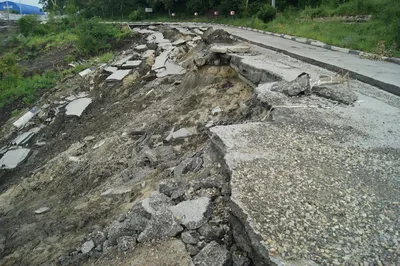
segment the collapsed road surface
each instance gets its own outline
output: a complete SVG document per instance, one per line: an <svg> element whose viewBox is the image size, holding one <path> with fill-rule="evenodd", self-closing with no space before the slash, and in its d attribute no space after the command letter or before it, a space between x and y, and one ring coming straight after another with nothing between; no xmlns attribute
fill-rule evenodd
<svg viewBox="0 0 400 266"><path fill-rule="evenodd" d="M131 27L136 34L132 47L123 51L107 64L94 66L64 81L42 98L25 118L10 121L2 127L2 169L0 175L0 257L2 265L151 265L240 266L261 265L399 265L400 163L400 98L355 80L345 72L335 73L269 50L237 41L224 31L195 26L151 26Z"/></svg>

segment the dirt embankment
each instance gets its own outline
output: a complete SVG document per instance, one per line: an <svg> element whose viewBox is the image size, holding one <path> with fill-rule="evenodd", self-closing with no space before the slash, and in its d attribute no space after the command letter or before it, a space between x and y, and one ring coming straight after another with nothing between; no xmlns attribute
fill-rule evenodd
<svg viewBox="0 0 400 266"><path fill-rule="evenodd" d="M140 65L130 70L128 75L120 81L110 80L110 72L103 66L83 78L79 75L65 80L47 93L36 104L42 111L30 121L22 131L27 131L40 125L44 126L23 147L30 149L30 156L15 169L0 171L0 259L3 265L80 265L84 263L96 265L123 265L135 257L139 266L146 260L146 265L183 265L179 262L183 257L187 261L196 260L199 264L213 257L206 251L214 247L230 262L233 257L250 263L246 253L235 245L228 220L229 212L226 204L229 198L228 178L209 142L207 127L219 124L227 124L243 119L246 109L246 105L252 94L252 88L240 80L236 72L224 64L226 60L213 53L208 54L208 47L195 33L187 34L181 29L162 27L150 30L124 48L109 66L117 65L120 59L132 54L130 60L115 68L122 68L131 60L141 61ZM163 202L161 212L169 212L180 204L191 204L202 197L208 201L204 215L196 224L191 226L178 220L172 222L177 229L175 234L154 233L152 228L125 228L130 213L159 186L161 181L165 186L161 191ZM148 243L164 239L168 236L176 236L175 251L161 264L159 258L150 259ZM90 98L92 102L79 117L68 115L68 105L80 98ZM3 143L8 143L20 133L10 130L10 124L2 127ZM169 222L149 211L147 226L161 223L160 228ZM162 68L155 68L165 51L171 51ZM163 32L171 42L156 39L160 36L157 32ZM50 67L44 59L39 62L38 69ZM106 235L104 239L94 237L95 232L101 232ZM209 58L207 62L194 63L199 57ZM165 253L162 243L153 247ZM176 74L176 63L184 67ZM113 236L113 229L125 231ZM144 50L137 49L137 45L148 45ZM57 60L61 63L62 54L55 55Z"/></svg>

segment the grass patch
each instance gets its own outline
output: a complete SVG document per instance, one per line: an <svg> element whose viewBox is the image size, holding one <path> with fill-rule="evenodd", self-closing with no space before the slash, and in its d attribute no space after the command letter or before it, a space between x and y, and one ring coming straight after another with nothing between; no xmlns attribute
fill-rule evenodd
<svg viewBox="0 0 400 266"><path fill-rule="evenodd" d="M101 55L98 57L98 61L101 63L108 63L114 56L114 54L110 52L106 53L105 53Z"/></svg>
<svg viewBox="0 0 400 266"><path fill-rule="evenodd" d="M35 75L29 78L15 79L13 80L7 79L0 81L0 107L2 107L7 103L11 103L17 100L21 100L24 104L29 104L33 103L40 90L52 88L61 78L62 75L59 73L52 72L48 72L42 75Z"/></svg>

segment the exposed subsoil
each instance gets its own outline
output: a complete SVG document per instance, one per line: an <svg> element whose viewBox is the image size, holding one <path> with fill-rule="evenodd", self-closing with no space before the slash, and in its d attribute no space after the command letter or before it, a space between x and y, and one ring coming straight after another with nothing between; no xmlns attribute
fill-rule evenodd
<svg viewBox="0 0 400 266"><path fill-rule="evenodd" d="M218 125L242 118L243 104L250 98L252 89L239 79L235 71L228 66L204 66L199 68L191 64L186 74L170 76L147 81L135 73L125 79L123 83L108 83L104 81L106 76L101 69L88 79L77 76L66 80L47 92L36 105L40 107L47 103L51 106L43 110L44 114L34 118L28 128L43 123L48 125L30 140L32 152L28 159L15 170L0 170L0 237L5 239L0 245L0 259L3 265L51 265L58 263L65 265L79 265L85 262L95 265L109 265L110 261L121 260L119 265L123 265L124 258L133 256L117 249L110 253L76 254L76 250L92 231L105 228L120 215L124 213L140 200L147 197L157 186L160 181L181 178L186 182L211 177L221 177L218 188L197 186L195 190L175 200L175 203L211 193L214 208L216 224L224 233L218 233L218 243L235 252L242 253L234 245L227 220L227 210L224 206L230 191L226 188L227 178L211 148L205 126L211 119ZM81 117L67 117L62 107L57 114L55 110L62 98L85 91L94 100ZM172 169L193 156L200 156L202 161L201 170L177 176L170 173ZM159 162L150 162L142 154L147 149L154 149L161 146L170 147L174 155ZM63 57L51 52L40 60L49 62L33 64L33 73L59 64ZM165 141L172 128L195 128L197 133L189 137ZM100 196L107 189L120 186L130 188L129 192L110 196ZM2 144L9 141L18 134L9 132L9 124L2 127L6 137L2 139ZM139 38L123 47L125 52L146 41ZM169 28L165 30L173 41L182 36ZM49 212L38 215L34 211L44 206L50 208ZM151 67L143 64L137 72L146 73ZM213 116L210 110L219 106L223 111ZM34 146L35 142L45 142L44 146ZM203 246L214 239L203 239ZM91 79L94 83L94 89L90 91ZM156 265L181 265L177 263Z"/></svg>

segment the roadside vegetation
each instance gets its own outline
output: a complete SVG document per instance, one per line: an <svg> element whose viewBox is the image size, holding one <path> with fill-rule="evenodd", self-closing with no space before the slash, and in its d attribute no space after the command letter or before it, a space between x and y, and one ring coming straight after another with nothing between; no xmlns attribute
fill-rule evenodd
<svg viewBox="0 0 400 266"><path fill-rule="evenodd" d="M80 10L80 14L86 17L98 16L108 20L135 21L145 20L158 21L211 21L228 24L238 25L319 40L332 45L375 53L385 56L400 56L400 1L396 0L276 0L276 10L268 4L272 1L260 0L163 0L101 1L61 0L57 1L57 7L52 0L42 0L46 8L62 14L70 10ZM360 22L342 21L343 16L371 15L371 19L366 22ZM145 7L153 7L153 14L145 13ZM230 11L235 11L235 17L230 16ZM213 15L218 10L218 16Z"/></svg>
<svg viewBox="0 0 400 266"><path fill-rule="evenodd" d="M5 35L0 47L0 112L17 113L16 109L28 107L47 89L54 87L60 80L69 75L83 70L89 66L91 61L107 62L114 56L110 51L112 46L121 42L132 33L120 26L101 23L99 18L84 19L68 16L61 19L51 18L46 24L40 23L35 16L26 16L18 21L16 32ZM48 63L40 68L35 68L35 64L42 64ZM68 66L68 64L78 61L75 67Z"/></svg>

